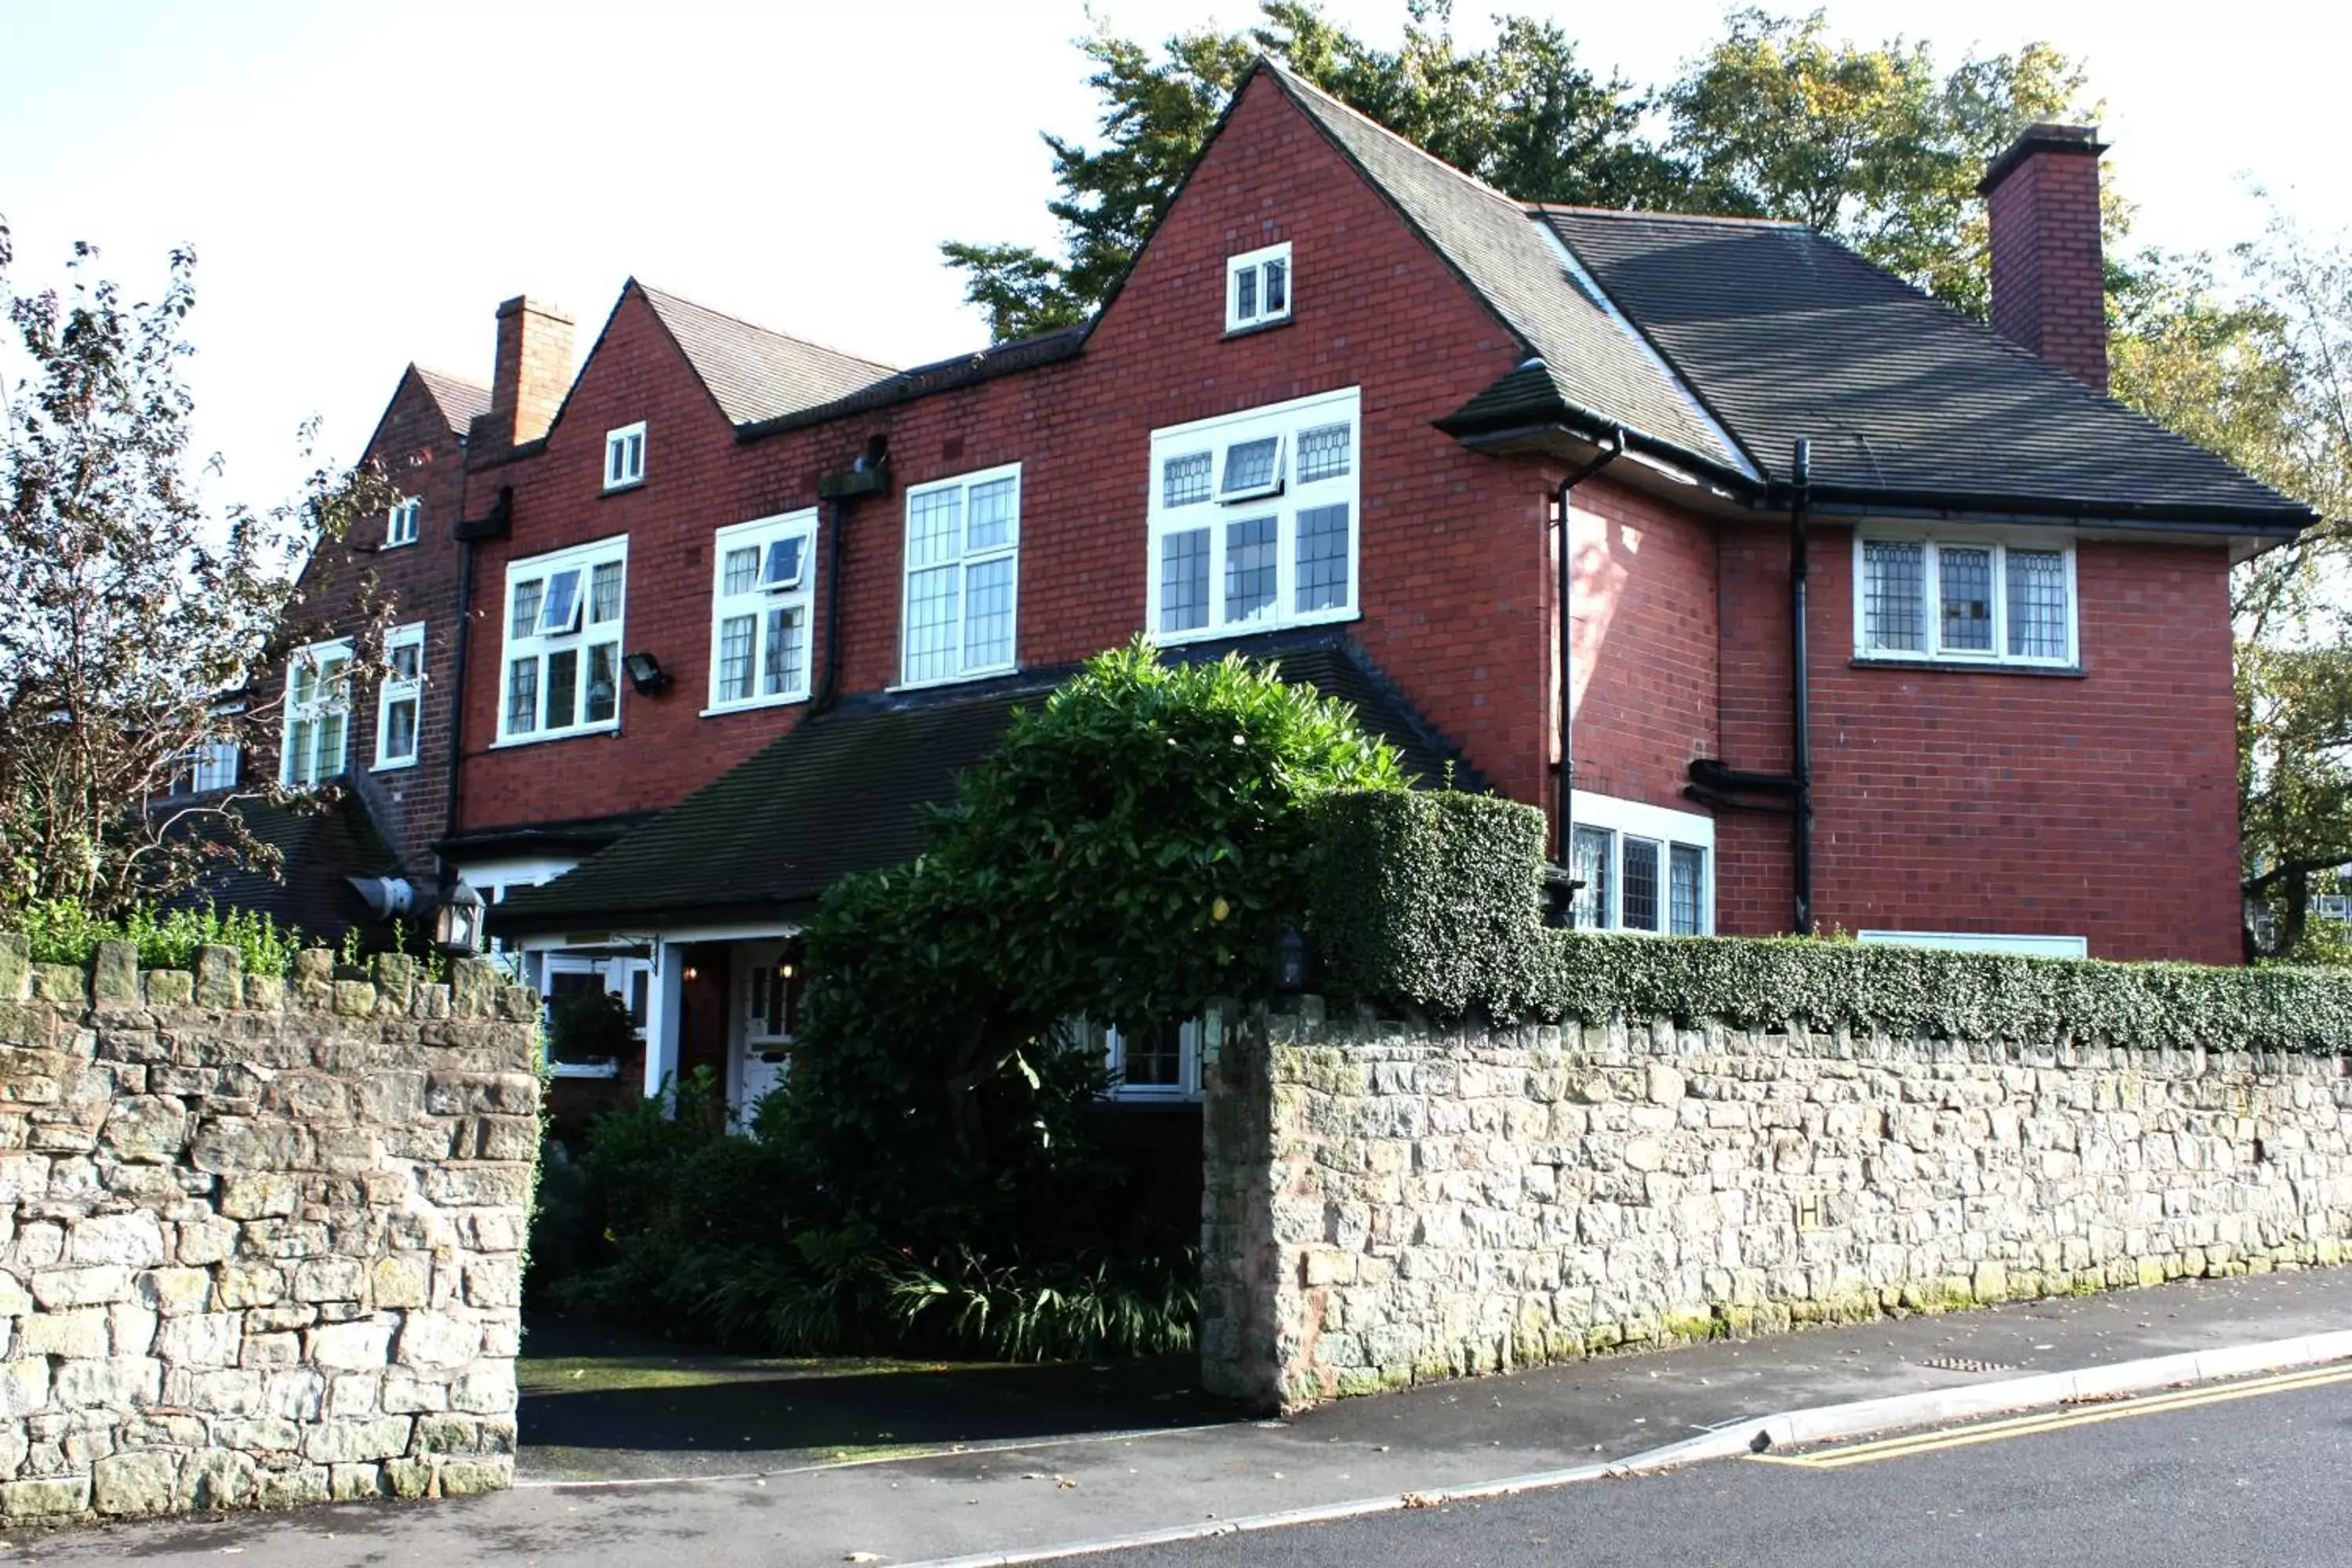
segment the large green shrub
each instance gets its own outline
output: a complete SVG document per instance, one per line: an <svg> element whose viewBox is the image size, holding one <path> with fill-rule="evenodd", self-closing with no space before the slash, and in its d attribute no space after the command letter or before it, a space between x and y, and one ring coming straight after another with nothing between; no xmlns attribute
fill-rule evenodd
<svg viewBox="0 0 2352 1568"><path fill-rule="evenodd" d="M1193 1237L1152 1227L1128 1165L1104 1150L1094 1111L1105 1065L1068 1027L1079 1016L1134 1028L1187 1018L1219 994L1263 993L1276 936L1305 910L1318 802L1340 792L1402 790L1395 752L1360 730L1350 710L1239 659L1170 667L1142 644L1105 655L1012 725L999 750L961 779L957 797L927 825L927 852L913 864L843 880L828 893L806 933L812 985L791 1078L752 1112L751 1139L719 1135L633 1110L598 1122L582 1163L602 1192L614 1255L559 1287L567 1304L769 1350L943 1347L1021 1357L1163 1351L1189 1345L1196 1314Z"/></svg>
<svg viewBox="0 0 2352 1568"><path fill-rule="evenodd" d="M1533 808L1491 798L1442 795L1329 801L1308 916L1323 950L1326 989L1338 998L1415 1009L1446 1019L1481 1012L1498 1020L1622 1017L1721 1022L1742 1027L1807 1026L1976 1039L2098 1039L2138 1045L2352 1051L2352 977L2336 970L2053 960L1818 940L1637 937L1547 930L1538 915L1543 823Z"/></svg>

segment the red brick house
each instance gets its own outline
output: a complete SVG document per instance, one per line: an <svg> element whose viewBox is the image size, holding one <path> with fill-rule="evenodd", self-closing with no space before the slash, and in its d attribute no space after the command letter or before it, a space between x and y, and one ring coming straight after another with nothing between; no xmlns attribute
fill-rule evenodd
<svg viewBox="0 0 2352 1568"><path fill-rule="evenodd" d="M1781 224L1533 207L1471 181L1268 64L1255 70L1131 272L1087 324L901 373L629 285L567 392L568 326L516 301L503 311L491 409L466 452L472 651L446 701L461 729L455 826L438 845L551 990L600 984L631 996L645 1021L645 1058L592 1069L642 1083L706 1062L741 1094L769 1080L793 1036L798 924L835 877L912 853L915 808L987 748L1009 711L1087 655L1144 631L1187 657L1237 647L1352 700L1430 777L1445 769L1547 810L1580 923L1654 934L1840 929L1874 938L2231 963L2239 952L2229 566L2309 524L2309 513L2105 397L2095 142L2085 132L2038 127L1990 172L1997 332L1957 315L1804 228ZM1181 1097L1192 1082L1194 1041L1110 1042L1132 1095Z"/></svg>

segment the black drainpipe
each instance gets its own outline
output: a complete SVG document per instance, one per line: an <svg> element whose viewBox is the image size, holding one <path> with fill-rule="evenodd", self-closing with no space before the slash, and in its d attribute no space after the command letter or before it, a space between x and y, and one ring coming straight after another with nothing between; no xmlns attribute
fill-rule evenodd
<svg viewBox="0 0 2352 1568"><path fill-rule="evenodd" d="M1625 450L1626 436L1622 426L1612 429L1608 442L1592 459L1563 478L1554 497L1559 531L1557 595L1560 757L1558 771L1559 863L1569 879L1566 891L1571 899L1574 891L1572 839L1573 744L1573 656L1571 607L1572 573L1570 500L1572 489L1614 462Z"/></svg>
<svg viewBox="0 0 2352 1568"><path fill-rule="evenodd" d="M1790 510L1790 563L1792 688L1792 776L1794 786L1794 930L1801 936L1813 934L1812 827L1811 784L1809 647L1807 618L1809 566L1808 519L1811 505L1810 440L1801 437L1794 443Z"/></svg>
<svg viewBox="0 0 2352 1568"><path fill-rule="evenodd" d="M886 493L890 487L887 436L877 434L848 469L820 477L817 488L819 498L828 504L825 579L824 588L824 665L821 681L808 711L811 718L826 711L837 701L840 639L839 580L847 500L861 495Z"/></svg>
<svg viewBox="0 0 2352 1568"><path fill-rule="evenodd" d="M464 517L464 503L469 489L469 474L461 479L459 517L453 531L462 549L457 600L457 620L453 647L454 663L444 839L454 837L458 830L467 670L469 654L477 550L478 541L508 537L511 528L512 486L501 486L492 510L483 519L469 521ZM438 894L446 901L457 880L445 856L437 868Z"/></svg>

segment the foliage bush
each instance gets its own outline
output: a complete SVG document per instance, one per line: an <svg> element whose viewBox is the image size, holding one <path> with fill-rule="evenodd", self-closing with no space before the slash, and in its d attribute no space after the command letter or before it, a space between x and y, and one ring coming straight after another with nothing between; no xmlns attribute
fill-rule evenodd
<svg viewBox="0 0 2352 1568"><path fill-rule="evenodd" d="M1326 991L1336 998L1418 1009L1444 1019L1482 1012L1501 1021L1528 1018L1718 1020L1738 1027L1807 1026L1976 1039L2096 1039L2150 1047L2223 1046L2352 1053L2352 977L2335 970L2283 966L2252 969L2045 959L1807 939L1643 938L1548 930L1539 921L1542 818L1533 808L1482 796L1424 795L1327 802L1312 886L1309 924L1322 951Z"/></svg>
<svg viewBox="0 0 2352 1568"><path fill-rule="evenodd" d="M674 1121L643 1107L608 1114L593 1127L580 1163L602 1198L603 1257L547 1291L562 1306L770 1351L935 1348L1014 1357L1153 1352L1189 1346L1197 1312L1192 1239L1150 1223L1129 1166L1105 1151L1096 1121L1105 1065L1069 1026L1081 1016L1137 1028L1191 1017L1218 994L1263 993L1276 936L1306 908L1318 802L1339 792L1402 792L1396 754L1357 725L1351 711L1238 659L1171 667L1141 643L1099 657L1037 708L1017 713L1004 740L927 825L926 853L912 864L844 880L827 894L807 933L812 987L791 1077L752 1112L749 1138L717 1130L702 1105L709 1086L685 1086Z"/></svg>
<svg viewBox="0 0 2352 1568"><path fill-rule="evenodd" d="M224 911L209 902L201 908L135 909L116 920L100 919L78 901L68 900L32 900L7 911L1 920L27 937L34 962L78 964L89 963L101 942L127 942L136 946L142 967L185 969L193 966L198 948L210 944L237 950L246 973L283 975L289 972L301 935L294 927L278 927L268 913L234 909Z"/></svg>

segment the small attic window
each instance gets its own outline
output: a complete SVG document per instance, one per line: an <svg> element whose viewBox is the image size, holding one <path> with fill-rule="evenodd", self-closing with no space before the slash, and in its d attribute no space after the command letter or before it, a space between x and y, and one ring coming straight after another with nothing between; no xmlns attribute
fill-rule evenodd
<svg viewBox="0 0 2352 1568"><path fill-rule="evenodd" d="M1233 332L1288 321L1292 311L1292 246L1285 243L1228 258L1226 265L1226 331Z"/></svg>
<svg viewBox="0 0 2352 1568"><path fill-rule="evenodd" d="M398 501L390 510L386 531L385 548L393 548L412 544L417 542L420 532L421 500L415 498L406 498Z"/></svg>
<svg viewBox="0 0 2352 1568"><path fill-rule="evenodd" d="M642 484L645 475L646 423L639 422L607 433L604 488L607 492Z"/></svg>

